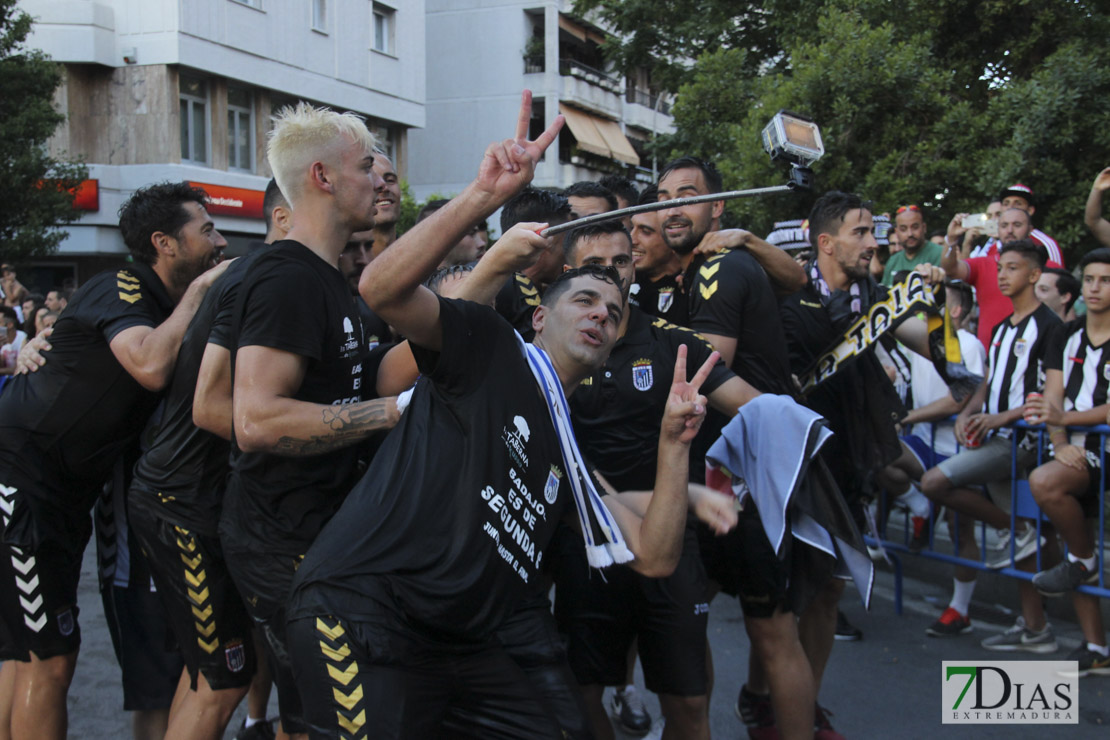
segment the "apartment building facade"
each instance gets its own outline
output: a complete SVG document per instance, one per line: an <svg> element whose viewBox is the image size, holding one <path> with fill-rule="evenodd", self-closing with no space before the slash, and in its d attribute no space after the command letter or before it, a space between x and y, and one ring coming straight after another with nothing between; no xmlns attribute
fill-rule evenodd
<svg viewBox="0 0 1110 740"><path fill-rule="evenodd" d="M419 200L431 194L451 195L460 191L473 176L480 154L491 141L511 136L522 88L534 91L533 136L563 113L568 123L537 169L534 184L541 187L563 187L580 180L595 180L608 173L621 173L644 182L650 181L653 163L644 146L658 133L674 132L669 96L653 89L645 73L624 77L608 69L600 49L607 31L595 22L572 16L570 0L425 0L427 66L426 127L410 134L410 185Z"/></svg>
<svg viewBox="0 0 1110 740"><path fill-rule="evenodd" d="M135 189L154 182L187 180L203 186L212 198L210 210L233 255L264 234L260 198L270 175L264 144L274 111L302 99L363 115L403 173L408 165L408 130L425 124L424 0L21 0L20 6L36 19L28 45L43 50L65 67L64 83L56 95L56 106L68 117L48 145L56 156L81 157L89 166L89 179L79 191L80 220L65 229L70 233L56 255L23 266L20 280L43 289L79 282L127 254L117 227L117 211Z"/></svg>

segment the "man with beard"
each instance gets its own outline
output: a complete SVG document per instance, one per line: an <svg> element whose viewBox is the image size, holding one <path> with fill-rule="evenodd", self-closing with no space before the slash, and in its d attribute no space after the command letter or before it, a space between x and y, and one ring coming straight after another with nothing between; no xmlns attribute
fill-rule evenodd
<svg viewBox="0 0 1110 740"><path fill-rule="evenodd" d="M120 229L135 263L96 276L77 292L55 327L46 364L36 372L11 379L0 401L0 507L8 556L0 559L0 577L5 581L0 651L6 670L14 670L14 698L10 725L13 738L65 738L67 725L66 698L80 643L76 594L83 551L91 533L90 510L119 456L135 449L140 432L159 401L158 394L170 380L183 334L212 282L225 268L216 266L226 243L205 210L206 193L184 183L155 185L137 191L120 211Z"/></svg>
<svg viewBox="0 0 1110 740"><path fill-rule="evenodd" d="M846 330L888 292L870 276L870 265L877 247L870 208L857 196L832 190L817 200L809 216L810 239L817 256L808 266L809 280L804 288L781 301L782 322L792 370L799 378L812 369L817 359L841 340ZM890 380L874 353L874 343L863 350L855 359L810 391L804 404L824 416L835 434L821 452L857 521L862 525L862 499L869 486L869 475L898 458L902 450L892 422L906 414ZM845 582L831 577L824 588L800 616L799 626L818 694L837 628L837 606ZM893 331L899 340L918 353L929 357L924 321L911 316ZM831 729L823 708L816 707L816 726ZM930 269L929 280L939 280L940 269ZM777 718L782 716L775 701Z"/></svg>
<svg viewBox="0 0 1110 740"><path fill-rule="evenodd" d="M926 240L927 227L921 208L915 204L898 207L895 213L895 230L898 235L901 250L891 254L884 267L881 283L887 286L892 284L894 275L903 271L912 270L920 263L938 264L942 255L942 246Z"/></svg>
<svg viewBox="0 0 1110 740"><path fill-rule="evenodd" d="M683 281L689 295L690 327L708 340L736 374L760 392L794 395L786 346L777 303L766 268L783 290L795 290L804 283L804 270L784 251L742 232L735 234L745 247L707 257L694 251L717 229L724 201L718 201L662 210L664 241L677 253L684 268ZM699 527L699 543L708 575L728 594L738 596L745 615L745 625L753 647L748 681L738 699L738 709L748 726L772 724L770 703L774 702L781 732L797 738L813 731L813 719L804 708L811 704L815 695L812 675L806 662L787 587L787 570L778 559L761 525L757 509L752 505L744 510L735 536L717 539ZM714 165L694 157L682 157L665 166L658 185L658 200L664 200L720 192L723 184ZM710 444L725 419L710 419Z"/></svg>
<svg viewBox="0 0 1110 740"><path fill-rule="evenodd" d="M363 401L364 336L357 308L337 263L353 232L371 228L381 182L374 169L374 140L361 118L300 104L280 112L266 151L277 181L292 208L292 226L286 238L260 254L243 279L232 315L230 340L233 386L231 466L219 526L219 538L233 581L264 638L267 661L276 682L282 729L292 736L307 733L285 641L285 609L291 581L303 555L356 481L361 442L377 431L393 427L399 415L394 398Z"/></svg>
<svg viewBox="0 0 1110 740"><path fill-rule="evenodd" d="M648 689L658 694L665 722L663 738L708 738L708 685L705 647L708 612L705 571L698 554L697 537L693 521L687 521L679 567L667 578L649 578L619 566L606 573L606 580L591 579L579 536L567 532L554 557L557 589L557 617L569 640L568 657L583 694L598 740L614 737L601 699L606 686L619 686L614 703L627 730L630 718L621 710L629 701L626 683L636 653L628 656L630 645L637 644ZM566 263L568 268L596 265L615 268L620 276L626 310L618 328L618 340L605 363L581 383L571 401L572 418L585 455L613 488L620 491L653 490L659 424L665 410L667 389L655 376L675 364L679 346L686 345L690 363L700 365L711 357L714 349L693 331L653 318L626 302L634 274L630 238L619 221L578 227L567 235ZM718 361L701 387L713 407L729 416L758 393ZM715 492L691 489L691 507L704 521L713 522L712 513L701 508L722 504ZM726 496L722 505L732 505Z"/></svg>

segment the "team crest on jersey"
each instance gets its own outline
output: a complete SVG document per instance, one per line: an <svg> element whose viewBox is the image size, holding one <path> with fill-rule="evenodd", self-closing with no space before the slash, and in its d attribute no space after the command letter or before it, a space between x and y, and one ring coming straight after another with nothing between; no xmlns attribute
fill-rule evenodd
<svg viewBox="0 0 1110 740"><path fill-rule="evenodd" d="M557 498L559 486L562 478L563 473L556 465L552 465L544 489L544 496L546 501L549 505L553 505Z"/></svg>
<svg viewBox="0 0 1110 740"><path fill-rule="evenodd" d="M1028 350L1028 346L1026 340L1022 339L1017 339L1013 346L1013 351L1016 356L1021 357L1025 355Z"/></svg>
<svg viewBox="0 0 1110 740"><path fill-rule="evenodd" d="M67 608L65 611L57 615L57 625L59 632L62 636L68 636L72 634L76 627L72 609Z"/></svg>
<svg viewBox="0 0 1110 740"><path fill-rule="evenodd" d="M242 641L236 640L225 645L225 658L226 664L229 670L234 673L240 672L246 666L245 655L245 649Z"/></svg>
<svg viewBox="0 0 1110 740"><path fill-rule="evenodd" d="M657 305L659 313L665 313L670 310L673 303L675 288L673 287L664 287L659 290Z"/></svg>
<svg viewBox="0 0 1110 740"><path fill-rule="evenodd" d="M634 387L638 390L643 391L649 390L653 385L653 369L651 361L647 359L641 359L633 362L632 370Z"/></svg>

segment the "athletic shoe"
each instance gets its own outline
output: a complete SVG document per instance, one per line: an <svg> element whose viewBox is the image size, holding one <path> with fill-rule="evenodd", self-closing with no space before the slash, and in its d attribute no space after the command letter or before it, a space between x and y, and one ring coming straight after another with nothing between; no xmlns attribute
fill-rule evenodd
<svg viewBox="0 0 1110 740"><path fill-rule="evenodd" d="M1024 529L1018 536L1015 543L1015 551L1012 563L1017 563L1036 552L1038 547L1045 543L1045 537L1038 537L1036 527L1027 524ZM1007 531L995 549L991 559L986 564L989 569L1000 569L1011 565L1010 550L1011 533Z"/></svg>
<svg viewBox="0 0 1110 740"><path fill-rule="evenodd" d="M245 726L246 722L244 718L243 726L235 736L235 740L274 740L275 736L274 720L270 719L260 721L248 728Z"/></svg>
<svg viewBox="0 0 1110 740"><path fill-rule="evenodd" d="M935 623L925 629L927 635L935 637L952 637L969 633L973 630L969 617L961 615L954 607L947 607Z"/></svg>
<svg viewBox="0 0 1110 740"><path fill-rule="evenodd" d="M635 687L629 686L622 689L618 688L614 693L611 701L612 711L625 731L634 734L642 735L651 730L652 720L644 704Z"/></svg>
<svg viewBox="0 0 1110 740"><path fill-rule="evenodd" d="M835 634L835 639L845 641L858 641L862 639L862 631L850 623L842 612L838 609L837 616L837 622Z"/></svg>
<svg viewBox="0 0 1110 740"><path fill-rule="evenodd" d="M1043 595L1050 597L1058 597L1074 591L1079 585L1093 585L1098 583L1098 570L1090 571L1080 562L1074 562L1066 559L1051 568L1037 573L1032 580L1034 587Z"/></svg>
<svg viewBox="0 0 1110 740"><path fill-rule="evenodd" d="M1089 674L1100 675L1110 675L1110 656L1104 656L1090 649L1085 641L1081 646L1068 655L1064 660L1071 661L1076 661L1078 665L1078 673L1060 672L1064 677L1083 677Z"/></svg>
<svg viewBox="0 0 1110 740"><path fill-rule="evenodd" d="M735 708L736 713L747 728L749 740L779 740L780 735L775 724L773 708L769 695L761 695L751 692L744 684L739 694Z"/></svg>
<svg viewBox="0 0 1110 740"><path fill-rule="evenodd" d="M815 704L814 740L845 740L844 736L834 730L828 718L832 713L821 707L819 704Z"/></svg>
<svg viewBox="0 0 1110 740"><path fill-rule="evenodd" d="M1014 625L1003 633L984 639L981 643L982 647L990 650L1007 652L1022 651L1037 653L1051 653L1057 650L1057 642L1048 623L1040 633L1027 628L1023 617L1019 616Z"/></svg>
<svg viewBox="0 0 1110 740"><path fill-rule="evenodd" d="M923 549L927 547L929 543L930 532L929 521L927 517L915 516L911 516L911 522L913 529L913 534L908 546L908 550L912 553L918 553Z"/></svg>

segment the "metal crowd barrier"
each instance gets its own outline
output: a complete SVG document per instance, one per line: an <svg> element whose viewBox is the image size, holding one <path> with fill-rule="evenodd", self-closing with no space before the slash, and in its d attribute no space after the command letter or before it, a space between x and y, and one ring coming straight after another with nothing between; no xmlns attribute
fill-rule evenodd
<svg viewBox="0 0 1110 740"><path fill-rule="evenodd" d="M987 525L983 522L976 522L978 530L977 543L980 554L978 561L960 557L959 514L954 512L956 518L950 527L952 553L937 551L935 539L940 520L936 505L930 502L929 540L927 546L914 553L908 547L913 534L910 512L906 511L902 519L902 535L898 540L887 537L890 496L884 492L880 500L879 515L876 520L879 538L864 535L864 541L871 546L881 545L887 552L895 576L895 612L900 616L903 612L903 570L899 554L904 553L1030 581L1035 573L1043 569L1041 547L1042 523L1052 524L1035 503L1026 478L1017 476L1017 459L1018 433L1011 437L1013 454L1011 462L1011 533L1015 532L1018 518L1033 520L1037 530L1036 569L1032 572L1015 569L1013 560L1016 536L1010 537L1009 566L991 569L986 562L993 548L988 547ZM1110 598L1110 588L1106 573L1106 541L1107 441L1110 436L1110 425L1068 427L1068 430L1098 434L1100 441L1100 487L1104 497L1099 502L1095 552L1099 570L1098 584L1080 586L1077 591L1103 598ZM1037 435L1037 467L1047 460L1047 430L1043 424L1033 425L1018 420L1011 428L1028 431ZM930 447L935 452L937 423L933 423ZM1067 545L1061 541L1065 554Z"/></svg>

